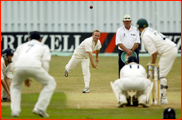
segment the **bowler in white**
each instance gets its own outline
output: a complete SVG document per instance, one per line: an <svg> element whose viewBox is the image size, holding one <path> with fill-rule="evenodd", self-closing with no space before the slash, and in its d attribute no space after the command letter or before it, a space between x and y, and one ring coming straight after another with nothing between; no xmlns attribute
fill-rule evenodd
<svg viewBox="0 0 182 120"><path fill-rule="evenodd" d="M65 76L68 77L68 73L76 67L79 62L81 62L82 70L84 78L85 87L82 93L89 93L90 91L89 86L90 82L90 78L91 76L89 66L91 61L91 63L92 67L98 69L97 66L99 61L98 56L101 48L101 44L99 39L100 37L100 31L98 30L94 30L91 37L87 38L83 41L81 43L74 51L73 55L68 63L65 67ZM95 50L96 57L95 64L94 62L92 54Z"/></svg>

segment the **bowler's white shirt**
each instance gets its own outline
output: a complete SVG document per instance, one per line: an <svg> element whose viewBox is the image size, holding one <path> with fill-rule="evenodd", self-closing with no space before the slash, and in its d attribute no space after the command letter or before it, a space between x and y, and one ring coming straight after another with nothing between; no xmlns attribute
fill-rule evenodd
<svg viewBox="0 0 182 120"><path fill-rule="evenodd" d="M25 43L20 45L15 52L13 57L14 67L42 67L42 62L45 61L49 62L51 60L51 56L50 51L48 46L43 44L40 42L36 40L33 40L29 41Z"/></svg>
<svg viewBox="0 0 182 120"><path fill-rule="evenodd" d="M86 58L90 57L89 56L88 52L94 52L96 50L100 50L101 49L101 45L100 40L98 40L96 45L95 46L95 42L92 37L88 37L90 38L87 38L83 41L82 41L80 45L75 49L74 54L77 54Z"/></svg>
<svg viewBox="0 0 182 120"><path fill-rule="evenodd" d="M128 49L132 49L132 47L133 47L135 43L140 43L139 31L138 31L136 27L132 26L131 26L129 30L128 30L123 26L119 28L118 29L116 33L116 45L121 44L122 44ZM118 45L118 49L121 50L123 50L119 47Z"/></svg>
<svg viewBox="0 0 182 120"><path fill-rule="evenodd" d="M141 36L143 43L144 41L145 48L148 52L148 53L152 55L154 53L157 51L158 51L159 55L160 55L168 51L172 48L176 46L176 44L169 39L164 36L164 35L157 31L149 27L145 28L142 32ZM165 40L163 39L164 37L165 39Z"/></svg>
<svg viewBox="0 0 182 120"><path fill-rule="evenodd" d="M1 81L3 79L4 81L5 77L7 77L11 79L13 78L12 72L13 70L13 63L9 63L6 67L4 59L2 56L1 61Z"/></svg>

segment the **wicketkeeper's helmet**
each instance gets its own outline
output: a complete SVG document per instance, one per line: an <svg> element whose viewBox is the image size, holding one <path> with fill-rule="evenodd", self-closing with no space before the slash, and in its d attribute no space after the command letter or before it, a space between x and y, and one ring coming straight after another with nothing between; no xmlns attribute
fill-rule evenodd
<svg viewBox="0 0 182 120"><path fill-rule="evenodd" d="M170 108L166 108L163 113L163 119L176 119L176 114L174 109L169 107Z"/></svg>
<svg viewBox="0 0 182 120"><path fill-rule="evenodd" d="M15 54L14 53L14 51L12 49L9 48L5 49L2 53L2 57L10 63L9 59L8 61L8 56L11 55Z"/></svg>
<svg viewBox="0 0 182 120"><path fill-rule="evenodd" d="M127 63L134 62L138 63L138 61L136 57L134 56L130 56L128 59Z"/></svg>
<svg viewBox="0 0 182 120"><path fill-rule="evenodd" d="M137 22L137 28L144 28L148 27L148 23L146 19L141 18L141 20L140 18Z"/></svg>

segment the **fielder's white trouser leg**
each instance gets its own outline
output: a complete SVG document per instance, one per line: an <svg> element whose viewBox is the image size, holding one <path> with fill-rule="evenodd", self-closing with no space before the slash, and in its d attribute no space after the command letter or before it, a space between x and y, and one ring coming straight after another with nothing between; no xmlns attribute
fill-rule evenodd
<svg viewBox="0 0 182 120"><path fill-rule="evenodd" d="M21 102L21 98L22 82L29 77L26 76L26 74L23 74L26 72L22 72L18 70L14 69L13 77L12 82L10 87L11 91L10 90L11 102L11 111L14 112L19 112L17 113L21 112L20 104Z"/></svg>
<svg viewBox="0 0 182 120"><path fill-rule="evenodd" d="M76 54L73 54L73 55L70 60L66 66L67 67L65 67L68 72L75 68L79 62L80 62L85 58Z"/></svg>
<svg viewBox="0 0 182 120"><path fill-rule="evenodd" d="M48 74L43 68L23 68L25 69L19 68L15 68L14 73L14 77L12 81L11 88L11 110L14 112L19 112L21 111L20 104L21 100L21 96L22 82L28 78L30 77L33 78L39 82L43 84L43 86L44 86L39 95L38 101L37 102L35 106L35 108L37 108L46 112L46 110L50 102L52 96L56 87L56 83L53 77Z"/></svg>
<svg viewBox="0 0 182 120"><path fill-rule="evenodd" d="M81 63L83 75L84 75L84 79L85 87L89 87L90 79L91 74L90 73L90 67L89 69L90 61L88 57L87 59L83 59Z"/></svg>
<svg viewBox="0 0 182 120"><path fill-rule="evenodd" d="M8 95L6 91L2 85L1 86L1 98L8 98ZM1 76L1 79L3 79L6 83L6 75L5 77L1 71L1 75L4 77L2 78Z"/></svg>

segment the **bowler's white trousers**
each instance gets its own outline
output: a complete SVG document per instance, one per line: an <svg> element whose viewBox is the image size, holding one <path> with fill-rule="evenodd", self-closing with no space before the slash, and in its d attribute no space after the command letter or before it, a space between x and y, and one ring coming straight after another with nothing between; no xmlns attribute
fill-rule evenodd
<svg viewBox="0 0 182 120"><path fill-rule="evenodd" d="M11 108L12 112L20 112L21 110L20 105L21 101L21 97L22 83L28 78L33 78L39 82L44 86L40 93L38 100L35 106L35 108L37 108L41 110L46 112L46 110L49 104L54 91L56 87L56 83L53 77L48 74L44 69L40 67L33 68L29 67L31 68L15 68L13 74L14 76L12 80L11 86L10 90L11 89L10 93L11 95Z"/></svg>
<svg viewBox="0 0 182 120"><path fill-rule="evenodd" d="M73 54L73 55L68 63L65 68L67 68L65 69L69 71L67 72L69 72L76 67L79 62L81 62L82 70L84 77L84 79L85 87L89 87L90 80L90 76L91 76L89 67L90 63L90 62L89 58L86 58L77 54Z"/></svg>

